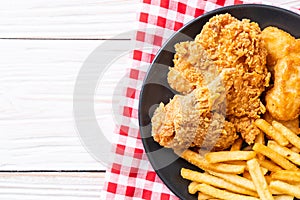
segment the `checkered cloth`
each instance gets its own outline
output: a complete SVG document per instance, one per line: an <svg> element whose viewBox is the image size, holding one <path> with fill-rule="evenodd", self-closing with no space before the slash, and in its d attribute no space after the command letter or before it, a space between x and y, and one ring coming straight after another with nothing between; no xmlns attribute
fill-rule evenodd
<svg viewBox="0 0 300 200"><path fill-rule="evenodd" d="M204 13L220 7L236 4L251 3L258 3L273 4L268 2L254 1L226 0L144 0L141 3L141 9L138 16L139 24L138 30L136 36L136 48L132 53L133 61L132 66L128 75L124 94L124 99L121 111L122 121L117 127L115 134L115 143L113 146L114 157L111 165L106 174L106 180L102 194L102 199L114 200L117 199L148 199L154 200L163 199L167 200L174 199L178 199L163 183L152 168L146 156L139 133L138 122L138 102L141 86L147 70L157 51L171 34L182 27L186 23ZM291 10L298 11L296 8Z"/></svg>

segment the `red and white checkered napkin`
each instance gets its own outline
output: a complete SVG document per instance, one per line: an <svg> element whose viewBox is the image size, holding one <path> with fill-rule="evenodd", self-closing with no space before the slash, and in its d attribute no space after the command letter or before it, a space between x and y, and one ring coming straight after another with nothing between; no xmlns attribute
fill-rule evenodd
<svg viewBox="0 0 300 200"><path fill-rule="evenodd" d="M115 199L150 199L154 200L163 199L178 199L163 183L152 168L146 156L139 133L138 125L138 101L141 86L147 70L150 64L158 50L170 35L172 33L180 28L186 23L194 18L214 9L224 6L247 3L263 3L256 1L249 1L245 2L238 0L144 0L141 3L141 10L138 17L139 23L139 29L136 35L136 50L133 51L133 64L129 71L128 80L125 86L124 100L121 111L122 121L118 126L114 136L115 142L113 150L114 154L113 162L107 171L106 176L106 182L102 194L102 199L114 200Z"/></svg>

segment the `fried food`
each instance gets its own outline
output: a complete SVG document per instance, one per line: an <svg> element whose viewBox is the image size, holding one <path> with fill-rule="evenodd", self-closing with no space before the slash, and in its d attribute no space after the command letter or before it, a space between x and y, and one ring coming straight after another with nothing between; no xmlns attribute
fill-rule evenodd
<svg viewBox="0 0 300 200"><path fill-rule="evenodd" d="M297 135L299 131L300 93L300 53L300 42L287 33L276 28L269 27L261 31L258 24L247 19L239 20L228 14L221 14L213 17L204 25L201 31L196 37L194 41L181 42L175 45L174 67L170 67L168 75L168 83L172 88L180 93L176 95L167 104L161 103L154 113L152 120L152 133L154 140L161 145L175 150L196 147L217 150L223 150L231 146L239 136L248 144L252 144L264 129L254 123L268 110L264 117L270 123L275 119L290 127ZM271 74L268 69L273 73L274 85L265 95L266 108L261 100L262 94L269 86ZM273 132L267 136L276 139ZM287 144L288 140L282 141Z"/></svg>
<svg viewBox="0 0 300 200"><path fill-rule="evenodd" d="M226 111L227 117L235 126L247 143L252 143L260 131L253 123L255 119L259 118L259 114L265 113L265 108L259 98L259 97L269 83L270 74L268 72L266 66L266 58L267 52L261 39L261 31L258 24L245 19L241 21L228 14L224 14L211 18L209 22L204 26L201 32L195 39L207 52L210 57L218 67L219 71L230 68L235 69L225 76L224 84L226 88L227 95L226 96L227 104Z"/></svg>
<svg viewBox="0 0 300 200"><path fill-rule="evenodd" d="M265 112L265 108L259 97L269 83L270 75L267 70L266 65L266 58L267 52L261 39L261 31L257 23L250 22L249 20L239 20L233 17L229 14L222 14L211 18L194 41L186 42L182 42L175 45L174 67L170 69L168 76L168 81L171 87L182 94L188 94L198 87L202 87L214 80L217 74L223 74L222 83L225 88L226 98L226 108L222 108L226 111L226 119L225 123L233 124L236 131L240 133L247 143L252 143L260 131L253 123L256 119L260 117L259 115ZM224 147L229 145L221 145Z"/></svg>
<svg viewBox="0 0 300 200"><path fill-rule="evenodd" d="M267 66L272 75L273 78L274 74L274 67L279 59L281 59L286 56L287 56L291 53L299 50L300 46L300 41L299 39L295 40L295 38L288 33L276 27L275 27L270 26L265 28L262 32L262 39L264 40L266 48L268 53L267 58Z"/></svg>
<svg viewBox="0 0 300 200"><path fill-rule="evenodd" d="M246 195L243 195L234 193L224 190L219 189L215 187L202 183L197 186L197 189L201 192L217 198L219 199L230 200L242 200L240 199L247 200L259 200L258 198Z"/></svg>
<svg viewBox="0 0 300 200"><path fill-rule="evenodd" d="M252 179L258 194L261 200L270 200L274 199L270 191L269 187L259 164L257 160L257 159L254 158L246 162L249 170L250 175Z"/></svg>
<svg viewBox="0 0 300 200"><path fill-rule="evenodd" d="M289 144L289 141L279 132L274 129L272 125L267 122L266 120L262 119L258 119L255 121L255 125L259 128L266 133L267 136L272 139L279 143L280 145L285 146Z"/></svg>
<svg viewBox="0 0 300 200"><path fill-rule="evenodd" d="M253 196L257 196L256 192L247 189L241 186L236 185L231 183L230 182L218 177L211 175L207 173L203 173L199 172L184 168L182 168L181 171L181 176L184 178L195 182L208 184L219 188L226 189L233 192L241 194L249 195Z"/></svg>
<svg viewBox="0 0 300 200"><path fill-rule="evenodd" d="M230 68L235 70L230 71L224 81L227 91L227 115L237 117L241 117L245 116L253 118L258 117L259 114L264 112L264 107L258 98L265 88L269 83L269 75L266 66L266 58L267 52L261 39L261 31L258 24L245 19L241 21L228 14L218 15L210 19L208 23L203 28L200 34L196 37L195 41L201 44L220 71Z"/></svg>
<svg viewBox="0 0 300 200"><path fill-rule="evenodd" d="M175 66L169 68L168 78L168 82L171 87L175 90L183 94L187 94L194 90L197 86L201 86L206 85L215 78L217 74L216 69L213 62L209 59L207 54L205 50L200 45L193 41L189 42L181 42L176 44L175 47L176 55L175 53L173 61Z"/></svg>
<svg viewBox="0 0 300 200"><path fill-rule="evenodd" d="M277 120L284 120L282 121L294 120L298 118L300 111L300 52L299 48L299 55L295 54L291 54L283 58L278 61L274 68L275 74L274 86L267 93L265 98L266 102L266 109L270 112L271 116Z"/></svg>
<svg viewBox="0 0 300 200"><path fill-rule="evenodd" d="M277 120L277 121L281 123L285 126L290 129L297 134L300 134L299 122L299 118L295 118L297 119L287 121ZM275 120L268 111L263 115L263 119L265 119L270 125L274 119Z"/></svg>
<svg viewBox="0 0 300 200"><path fill-rule="evenodd" d="M294 152L288 148L280 145L275 142L276 141L269 140L267 146L271 149L287 159L295 164L300 165L300 154Z"/></svg>
<svg viewBox="0 0 300 200"><path fill-rule="evenodd" d="M288 33L275 27L266 27L262 32L262 37L265 43L268 52L267 61L267 65L272 74L274 82L274 86L267 93L265 98L266 102L266 107L269 112L274 119L284 121L297 120L300 113L300 83L299 85L300 77L300 40L295 38Z"/></svg>
<svg viewBox="0 0 300 200"><path fill-rule="evenodd" d="M234 161L249 160L255 157L256 155L257 154L253 151L219 151L217 152L210 152L205 155L205 159L210 163L216 163L230 161Z"/></svg>
<svg viewBox="0 0 300 200"><path fill-rule="evenodd" d="M246 166L241 165L237 165L224 163L210 163L202 156L198 153L195 152L188 149L189 150L186 150L179 156L184 159L190 163L198 167L203 170L213 171L218 172L225 173L240 174L244 172L246 167Z"/></svg>
<svg viewBox="0 0 300 200"><path fill-rule="evenodd" d="M275 180L277 181L272 181L270 184L270 188L280 192L286 194L293 196L297 197L295 198L300 198L300 187L298 186L292 185L288 183L281 181L279 181Z"/></svg>
<svg viewBox="0 0 300 200"><path fill-rule="evenodd" d="M276 121L273 121L272 124L273 127L278 131L285 137L286 137L289 142L295 146L295 147L300 148L300 139L297 135L297 134L292 131L288 128L286 127L282 124Z"/></svg>
<svg viewBox="0 0 300 200"><path fill-rule="evenodd" d="M293 171L285 170L282 170L278 171L272 174L272 178L278 180L290 182L300 182L300 171Z"/></svg>
<svg viewBox="0 0 300 200"><path fill-rule="evenodd" d="M249 190L256 191L256 189L253 183L253 182L246 178L235 174L223 173L216 172L210 171L207 172L213 175L228 181L234 184L245 188Z"/></svg>
<svg viewBox="0 0 300 200"><path fill-rule="evenodd" d="M187 95L175 95L173 99L169 103L165 105L161 103L154 113L152 120L152 133L154 140L158 142L160 145L178 150L187 148L191 146L196 146L200 147L204 145L209 149L223 149L229 147L235 140L238 136L234 127L230 122L226 122L224 116L216 112L212 113L211 111L215 103L218 102L220 97L214 93L216 97L212 97L211 93L207 87L199 87L191 93Z"/></svg>
<svg viewBox="0 0 300 200"><path fill-rule="evenodd" d="M214 197L218 197L222 199L231 199L235 197L241 199L245 199L244 196L235 196L243 193L237 187L243 188L244 194L248 194L247 197L256 197L259 195L260 199L293 199L298 196L299 199L300 183L300 163L298 151L293 150L294 146L289 145L283 146L271 140L267 140L268 146L260 143L255 143L253 147L249 146L257 153L255 157L251 156L245 159L252 158L245 163L245 161L230 159L235 161L228 161L228 157L227 154L245 158L244 156L240 156L239 154L244 153L239 149L235 151L227 150L229 151L213 152L204 152L204 156L202 156L203 152L194 152L190 150L184 151L181 157L205 171L200 173L200 172L182 168L181 173L182 178L192 181L188 188L189 193L194 194L197 192L200 197L204 193ZM200 187L204 184L210 185L214 190L215 194L207 190ZM261 161L259 158L260 152L265 155ZM289 129L281 129L279 130L293 132ZM229 193L235 195L224 197ZM213 157L213 161L218 161L217 163L211 162ZM204 197L200 199L206 199L210 197ZM298 136L292 140L299 139ZM236 185L233 188L230 184ZM220 192L220 194L215 193Z"/></svg>
<svg viewBox="0 0 300 200"><path fill-rule="evenodd" d="M282 156L268 147L264 145L257 143L255 143L253 147L253 150L258 153L260 153L271 159L274 162L284 169L292 170L296 171L298 170L297 166L293 164Z"/></svg>

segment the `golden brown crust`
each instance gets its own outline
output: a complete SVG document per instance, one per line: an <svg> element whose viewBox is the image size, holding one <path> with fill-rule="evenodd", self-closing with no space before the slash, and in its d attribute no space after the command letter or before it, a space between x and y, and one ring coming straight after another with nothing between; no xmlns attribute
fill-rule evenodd
<svg viewBox="0 0 300 200"><path fill-rule="evenodd" d="M274 67L279 59L281 59L286 56L290 53L300 48L300 42L299 38L296 42L295 38L288 33L276 27L270 26L265 28L262 32L262 38L265 44L268 53L267 58L267 66L272 75L273 78L274 76Z"/></svg>
<svg viewBox="0 0 300 200"><path fill-rule="evenodd" d="M166 105L161 104L155 113L152 119L152 131L154 139L162 145L168 147L175 148L187 148L191 146L204 147L210 148L214 145L214 150L221 150L230 146L238 137L237 132L239 132L248 144L252 143L260 131L253 123L266 110L259 97L269 83L270 75L267 70L266 65L266 58L267 52L261 39L261 31L258 24L245 20L240 21L228 14L214 16L203 28L200 34L196 37L195 41L187 42L182 42L175 45L174 68L170 68L168 76L168 81L171 87L186 96L177 95ZM221 79L222 87L225 92L219 95L217 90L218 86L212 84L218 76Z"/></svg>
<svg viewBox="0 0 300 200"><path fill-rule="evenodd" d="M213 104L218 100L211 98L210 92L207 87L199 87L191 93L187 95L175 95L173 99L166 105L161 104L156 110L152 119L152 133L155 141L156 141L163 146L175 149L185 149L192 146L201 147L209 149L226 149L231 145L238 136L233 124L225 121L225 117L220 114L211 112Z"/></svg>
<svg viewBox="0 0 300 200"><path fill-rule="evenodd" d="M274 119L278 120L282 120L284 121L293 120L299 117L300 109L300 55L294 55L290 54L290 55L283 58L278 61L274 68L275 74L275 79L273 88L268 91L266 95L266 107Z"/></svg>
<svg viewBox="0 0 300 200"><path fill-rule="evenodd" d="M255 137L260 131L252 123L255 119L259 118L261 114L265 112L265 108L259 98L261 94L269 84L270 76L266 67L266 60L267 52L263 42L261 39L261 31L257 23L251 22L246 19L240 21L228 14L214 16L203 28L200 34L196 37L195 41L201 44L220 71L224 71L226 69L232 69L224 74L224 79L223 81L227 92L226 99L227 102L226 109L227 118L233 123L234 123L238 131L248 143L252 143Z"/></svg>
<svg viewBox="0 0 300 200"><path fill-rule="evenodd" d="M211 80L213 75L215 75L215 68L211 66L215 64L208 58L208 56L206 52L200 45L193 41L189 42L181 42L176 44L175 47L176 55L175 53L173 61L175 66L171 68L168 74L168 82L172 88L179 92L184 94L188 94L198 86L202 86L207 84ZM208 73L202 73L206 71Z"/></svg>
<svg viewBox="0 0 300 200"><path fill-rule="evenodd" d="M285 121L289 121L297 119L299 115L300 111L300 65L300 40L295 38L288 33L275 27L267 27L262 31L263 39L266 45L268 52L268 67L272 73L272 78L274 81L274 85L267 93L265 98L266 102L266 107L272 117L276 120Z"/></svg>

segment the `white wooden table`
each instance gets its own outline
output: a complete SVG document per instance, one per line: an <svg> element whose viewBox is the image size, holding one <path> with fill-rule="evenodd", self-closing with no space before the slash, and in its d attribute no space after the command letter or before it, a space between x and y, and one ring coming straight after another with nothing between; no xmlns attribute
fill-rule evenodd
<svg viewBox="0 0 300 200"><path fill-rule="evenodd" d="M136 24L137 17L136 12L139 7L139 1L125 0L41 0L14 1L0 0L0 120L0 199L10 200L44 200L58 200L75 199L93 200L100 199L100 194L104 179L105 166L93 159L83 146L75 130L72 110L74 83L79 70L87 57L98 46L120 33L132 30ZM99 123L103 122L103 128L107 131L113 131L113 124L107 123L111 114L111 95L110 91L124 74L124 70L119 70L125 67L128 61L126 56L115 61L111 69L109 80L102 86L108 90L96 95L96 112ZM115 41L124 44L130 42L130 36L119 38ZM298 0L286 1L287 5L295 6L300 4ZM107 52L117 52L123 50L112 46Z"/></svg>

